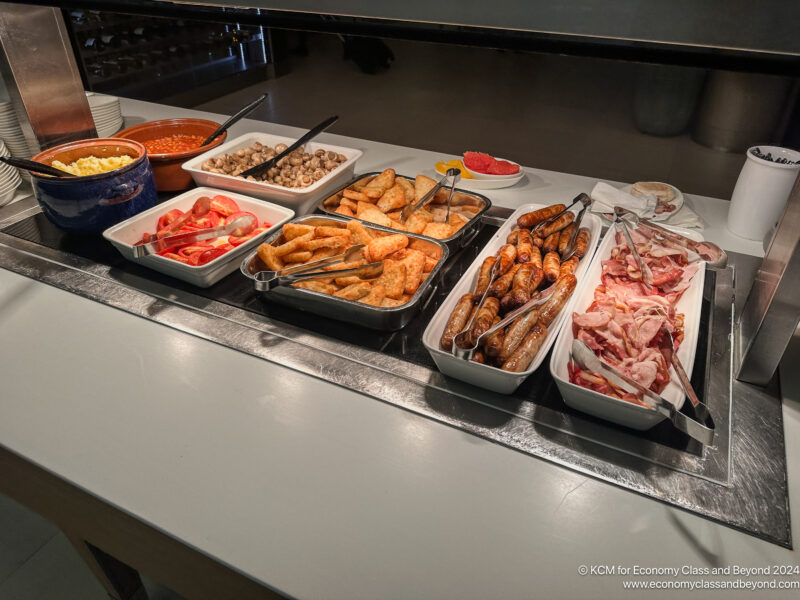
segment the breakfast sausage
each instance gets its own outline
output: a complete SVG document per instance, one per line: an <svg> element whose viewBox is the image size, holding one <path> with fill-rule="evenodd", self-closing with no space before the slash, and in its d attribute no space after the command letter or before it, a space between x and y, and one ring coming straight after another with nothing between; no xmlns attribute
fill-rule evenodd
<svg viewBox="0 0 800 600"><path fill-rule="evenodd" d="M538 322L529 332L522 343L516 350L509 359L504 362L502 366L502 370L513 372L521 372L526 370L540 350L543 344L547 334L547 328Z"/></svg>
<svg viewBox="0 0 800 600"><path fill-rule="evenodd" d="M496 255L500 257L500 268L498 274L499 275L505 274L513 265L516 259L516 247L512 244L505 244Z"/></svg>
<svg viewBox="0 0 800 600"><path fill-rule="evenodd" d="M577 283L576 277L572 274L568 274L561 278L554 284L556 287L553 294L550 298L542 307L539 312L539 323L548 328L555 318L562 309L574 291Z"/></svg>
<svg viewBox="0 0 800 600"><path fill-rule="evenodd" d="M530 263L524 263L519 266L513 278L512 283L511 290L501 298L501 308L504 314L513 310L524 304L530 300L529 282L536 267Z"/></svg>
<svg viewBox="0 0 800 600"><path fill-rule="evenodd" d="M498 356L502 348L502 344L504 335L504 330L501 328L484 340L484 354L488 357L494 357ZM497 324L501 319L497 316L493 322L493 326Z"/></svg>
<svg viewBox="0 0 800 600"><path fill-rule="evenodd" d="M559 232L574 221L575 215L573 212L569 211L559 217L554 221L544 226L536 232L541 236L546 239L548 236L556 232Z"/></svg>
<svg viewBox="0 0 800 600"><path fill-rule="evenodd" d="M506 273L496 279L490 286L488 294L493 297L500 298L506 294L510 288L514 277L517 271L522 265L516 264Z"/></svg>
<svg viewBox="0 0 800 600"><path fill-rule="evenodd" d="M449 351L452 349L453 341L454 337L463 330L470 315L473 303L473 294L465 294L460 299L452 313L443 333L440 343L442 349Z"/></svg>
<svg viewBox="0 0 800 600"><path fill-rule="evenodd" d="M533 239L533 243L535 247L540 248L542 247L544 240L540 237L534 236Z"/></svg>
<svg viewBox="0 0 800 600"><path fill-rule="evenodd" d="M482 364L486 364L486 359L484 354L482 350L480 349L476 349L472 356L471 361Z"/></svg>
<svg viewBox="0 0 800 600"><path fill-rule="evenodd" d="M580 260L577 256L573 256L569 259L561 263L559 273L559 278L560 278L568 274L573 274Z"/></svg>
<svg viewBox="0 0 800 600"><path fill-rule="evenodd" d="M536 323L539 317L539 310L535 308L529 312L511 323L511 324L506 330L500 353L498 356L499 362L505 362L515 351L527 334Z"/></svg>
<svg viewBox="0 0 800 600"><path fill-rule="evenodd" d="M498 313L499 309L499 300L494 297L487 297L482 306L479 308L474 320L469 336L471 345L474 345L479 337L491 327L495 317Z"/></svg>
<svg viewBox="0 0 800 600"><path fill-rule="evenodd" d="M590 238L590 231L586 228L581 228L577 236L576 241L576 247L575 256L582 258L585 254L587 250Z"/></svg>
<svg viewBox="0 0 800 600"><path fill-rule="evenodd" d="M563 229L560 233L557 250L560 255L564 256L569 240L572 235L573 231L577 228L577 224L573 222Z"/></svg>
<svg viewBox="0 0 800 600"><path fill-rule="evenodd" d="M560 237L560 232L555 232L550 235L546 237L541 248L544 253L548 253L557 251Z"/></svg>
<svg viewBox="0 0 800 600"><path fill-rule="evenodd" d="M558 280L560 268L560 258L557 252L551 251L546 254L543 261L544 278L551 282Z"/></svg>
<svg viewBox="0 0 800 600"><path fill-rule="evenodd" d="M540 247L534 246L531 253L530 263L540 268L544 267L543 266L542 261L542 256L541 252Z"/></svg>
<svg viewBox="0 0 800 600"><path fill-rule="evenodd" d="M518 227L527 228L531 228L548 219L552 218L560 212L566 209L565 204L557 204L521 215L517 221Z"/></svg>
<svg viewBox="0 0 800 600"><path fill-rule="evenodd" d="M530 261L534 246L532 237L529 231L521 228L517 237L516 247L517 255L516 259L518 263L526 263Z"/></svg>
<svg viewBox="0 0 800 600"><path fill-rule="evenodd" d="M496 259L494 256L488 256L483 262L479 270L479 273L475 289L473 302L480 300L484 293L491 283L491 271Z"/></svg>
<svg viewBox="0 0 800 600"><path fill-rule="evenodd" d="M542 268L534 265L534 270L532 274L531 278L529 282L529 293L531 298L538 288L544 278L544 272Z"/></svg>
<svg viewBox="0 0 800 600"><path fill-rule="evenodd" d="M514 229L514 230L510 232L507 238L506 243L516 245L518 240L518 236L521 230L522 229Z"/></svg>

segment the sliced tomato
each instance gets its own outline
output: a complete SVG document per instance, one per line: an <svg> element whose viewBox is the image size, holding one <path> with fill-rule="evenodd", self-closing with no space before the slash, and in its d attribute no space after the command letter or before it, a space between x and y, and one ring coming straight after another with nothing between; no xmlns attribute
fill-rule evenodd
<svg viewBox="0 0 800 600"><path fill-rule="evenodd" d="M232 199L226 196L218 195L211 198L211 210L219 212L222 215L226 217L239 211L240 209L236 202Z"/></svg>
<svg viewBox="0 0 800 600"><path fill-rule="evenodd" d="M148 233L146 231L142 236L141 242L147 243L148 242L151 235L151 234Z"/></svg>
<svg viewBox="0 0 800 600"><path fill-rule="evenodd" d="M226 252L235 248L235 247L233 244L227 243L219 246L217 247L220 248L226 251Z"/></svg>
<svg viewBox="0 0 800 600"><path fill-rule="evenodd" d="M188 263L188 259L177 254L173 253L159 253L159 255L163 256L170 259L186 264Z"/></svg>
<svg viewBox="0 0 800 600"><path fill-rule="evenodd" d="M219 247L215 248L208 249L199 254L196 264L199 265L204 265L226 253L225 249ZM190 261L194 258L194 254L190 260Z"/></svg>
<svg viewBox="0 0 800 600"><path fill-rule="evenodd" d="M223 224L224 220L224 216L218 212L212 210L205 216L196 220L192 223L195 227L203 229L216 227Z"/></svg>
<svg viewBox="0 0 800 600"><path fill-rule="evenodd" d="M157 230L162 230L177 219L183 215L182 211L178 209L173 209L159 217L157 225Z"/></svg>
<svg viewBox="0 0 800 600"><path fill-rule="evenodd" d="M247 235L243 236L229 236L228 243L234 246L237 246L242 244L267 230L264 226L256 229L251 233Z"/></svg>
<svg viewBox="0 0 800 600"><path fill-rule="evenodd" d="M182 247L178 252L178 254L186 258L188 258L196 254L202 253L204 251L212 248L211 244L205 241L200 241L193 244Z"/></svg>

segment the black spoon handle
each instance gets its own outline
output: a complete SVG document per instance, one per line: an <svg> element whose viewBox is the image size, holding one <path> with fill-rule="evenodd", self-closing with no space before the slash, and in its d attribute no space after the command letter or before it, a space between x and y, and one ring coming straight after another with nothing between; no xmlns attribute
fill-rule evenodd
<svg viewBox="0 0 800 600"><path fill-rule="evenodd" d="M232 116L207 138L203 142L200 146L204 146L208 144L234 124L253 110L267 98L268 94L266 92Z"/></svg>
<svg viewBox="0 0 800 600"><path fill-rule="evenodd" d="M0 161L14 167L37 173L59 177L71 178L76 176L60 169L38 162L30 160L10 157L0 157Z"/></svg>
<svg viewBox="0 0 800 600"><path fill-rule="evenodd" d="M297 149L325 130L338 120L339 116L332 116L319 124L313 128L286 149L286 150L265 162L249 169L241 173L239 177L245 178L249 176L255 176L273 167L277 162Z"/></svg>

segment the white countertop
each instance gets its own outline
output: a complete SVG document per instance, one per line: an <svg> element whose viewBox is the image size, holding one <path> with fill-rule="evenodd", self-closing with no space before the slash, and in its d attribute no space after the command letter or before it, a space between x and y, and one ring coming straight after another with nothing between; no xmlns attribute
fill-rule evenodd
<svg viewBox="0 0 800 600"><path fill-rule="evenodd" d="M578 576L579 565L611 565L677 567L800 565L797 554L702 518L487 441L367 397L0 269L0 444L142 520L275 589L299 598L621 598L623 576ZM490 193L494 203L512 207L531 201L562 201L593 187L589 178L529 169L526 186ZM365 150L358 171L392 167L409 174L431 168L435 154L325 134L321 140ZM688 201L709 224L705 236L730 250L760 255L760 244L741 241L723 230L727 202L689 196ZM796 516L800 507L800 412L795 401L784 406L791 508ZM170 116L189 116L190 111L125 100L122 113L148 120ZM236 125L233 136L255 129L295 135L296 129L247 120ZM769 591L758 597L795 597L796 591ZM648 592L674 598L677 591ZM714 593L695 591L696 597L722 596ZM800 539L796 518L792 537Z"/></svg>

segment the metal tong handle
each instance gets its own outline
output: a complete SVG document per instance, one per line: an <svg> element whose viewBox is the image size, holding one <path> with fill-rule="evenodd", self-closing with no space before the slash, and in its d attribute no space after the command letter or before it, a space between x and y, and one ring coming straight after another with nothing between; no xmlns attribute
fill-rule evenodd
<svg viewBox="0 0 800 600"><path fill-rule="evenodd" d="M494 281L500 266L501 260L499 256L497 256L493 264L489 277L489 282L480 299L477 305L479 310L475 310L464 327L453 339L453 352L455 355L455 348L457 347L459 339L463 341L471 329L478 312L485 300L491 287L491 283Z"/></svg>
<svg viewBox="0 0 800 600"><path fill-rule="evenodd" d="M200 241L217 238L224 235L228 235L235 231L252 225L254 230L258 220L254 216L248 215L242 215L229 224L201 230L195 232L185 233L159 238L152 241L133 245L133 254L135 258L140 258L157 253L175 246L189 244Z"/></svg>
<svg viewBox="0 0 800 600"><path fill-rule="evenodd" d="M574 338L572 345L571 354L581 368L594 372L602 372L617 385L621 387L631 387L643 395L643 399L649 407L668 417L676 428L705 445L709 445L713 443L715 431L713 424L709 427L686 415L677 410L674 405L659 395L627 376L598 357L594 353L584 342Z"/></svg>
<svg viewBox="0 0 800 600"><path fill-rule="evenodd" d="M538 224L531 229L531 233L532 235L539 229L553 222L570 210L580 202L584 208L591 204L591 198L585 193L581 193L575 197L572 203L567 207L552 217Z"/></svg>
<svg viewBox="0 0 800 600"><path fill-rule="evenodd" d="M690 401L694 417L698 421L713 429L714 421L707 406L700 401L681 362L674 349L674 339L671 333L664 327L666 335L663 339L662 346L662 356L666 351L669 355L668 360L673 367L678 377L679 382Z"/></svg>
<svg viewBox="0 0 800 600"><path fill-rule="evenodd" d="M362 268L365 274L369 274L374 269L375 265L382 265L377 277L383 271L382 262L368 264L350 268L330 271L319 270L323 267L344 262L352 262L366 245L358 244L348 248L345 252L323 259L286 268L279 271L261 271L255 274L255 290L260 291L268 291L279 285L291 284L298 281L334 277L360 275Z"/></svg>
<svg viewBox="0 0 800 600"><path fill-rule="evenodd" d="M477 338L475 344L468 348L462 348L457 345L454 338L452 349L452 354L457 358L461 358L467 360L471 359L473 353L479 346L481 341L507 325L519 317L527 313L534 308L548 301L555 291L555 284L551 286L518 308L511 312L496 324L491 327ZM460 332L456 337L469 332L469 327L464 332Z"/></svg>
<svg viewBox="0 0 800 600"><path fill-rule="evenodd" d="M640 256L631 237L627 222L621 217L622 213L617 210L626 210L619 207L615 207L614 222L619 225L621 229L629 249L641 273L642 282L652 290L654 286L652 273L649 267Z"/></svg>
<svg viewBox="0 0 800 600"><path fill-rule="evenodd" d="M371 279L380 276L383 271L384 265L382 261L378 261L364 265L339 270L306 272L300 274L284 275L262 271L256 274L256 279L255 288L259 291L267 291L281 285L290 285L296 282L323 279L350 276L357 276L363 279Z"/></svg>
<svg viewBox="0 0 800 600"><path fill-rule="evenodd" d="M452 200L454 193L456 185L461 178L461 170L457 168L451 168L446 171L446 176L452 177L452 182L450 187L450 191L448 197L447 205L447 209L444 221L445 223L450 221L449 220Z"/></svg>
<svg viewBox="0 0 800 600"><path fill-rule="evenodd" d="M575 226L567 243L562 261L563 262L570 259L575 254L577 247L576 243L582 222L588 208L588 205L584 204L574 222Z"/></svg>
<svg viewBox="0 0 800 600"><path fill-rule="evenodd" d="M434 197L437 192L445 186L448 179L450 177L458 176L460 179L460 170L453 168L448 170L446 174L442 178L433 188L420 199L404 207L400 219L401 223L405 223L408 218L415 212L426 205ZM452 186L455 187L455 181Z"/></svg>
<svg viewBox="0 0 800 600"><path fill-rule="evenodd" d="M713 268L722 268L727 265L728 259L726 252L717 245L709 241L698 242L678 233L672 231L646 218L641 217L634 212L620 207L615 207L615 211L619 210L620 214L624 214L633 218L637 226L642 226L658 234L663 238L672 242L683 248L689 249L697 254Z"/></svg>

